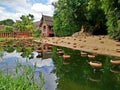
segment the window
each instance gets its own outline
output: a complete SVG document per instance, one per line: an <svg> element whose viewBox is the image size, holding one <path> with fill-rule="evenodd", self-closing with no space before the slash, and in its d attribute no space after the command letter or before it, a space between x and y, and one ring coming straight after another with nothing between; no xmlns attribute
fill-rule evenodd
<svg viewBox="0 0 120 90"><path fill-rule="evenodd" d="M52 30L53 26L49 26L49 29Z"/></svg>
<svg viewBox="0 0 120 90"><path fill-rule="evenodd" d="M43 32L46 32L46 26L43 26Z"/></svg>

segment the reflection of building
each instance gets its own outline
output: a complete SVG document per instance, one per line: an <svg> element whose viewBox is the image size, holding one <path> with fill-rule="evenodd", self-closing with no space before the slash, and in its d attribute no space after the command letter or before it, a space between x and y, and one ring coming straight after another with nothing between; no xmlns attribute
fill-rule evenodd
<svg viewBox="0 0 120 90"><path fill-rule="evenodd" d="M41 36L46 36L47 37L54 36L54 33L52 29L53 25L53 18L49 16L42 15L41 21L40 22L41 32Z"/></svg>
<svg viewBox="0 0 120 90"><path fill-rule="evenodd" d="M52 56L52 52L42 52L42 59L45 59L53 57Z"/></svg>
<svg viewBox="0 0 120 90"><path fill-rule="evenodd" d="M43 52L42 53L42 58L45 59L53 57L52 56L52 49L51 51L52 46L48 44L41 44Z"/></svg>

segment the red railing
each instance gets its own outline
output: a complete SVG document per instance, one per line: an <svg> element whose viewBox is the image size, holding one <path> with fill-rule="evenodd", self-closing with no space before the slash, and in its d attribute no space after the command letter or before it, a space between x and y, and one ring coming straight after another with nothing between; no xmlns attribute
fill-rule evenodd
<svg viewBox="0 0 120 90"><path fill-rule="evenodd" d="M14 37L14 33L12 32L5 32L3 33L4 32L0 33L0 38L13 37Z"/></svg>
<svg viewBox="0 0 120 90"><path fill-rule="evenodd" d="M29 31L17 31L15 32L0 32L0 38L15 37L14 38L16 37L18 38L25 37L30 37L31 36Z"/></svg>

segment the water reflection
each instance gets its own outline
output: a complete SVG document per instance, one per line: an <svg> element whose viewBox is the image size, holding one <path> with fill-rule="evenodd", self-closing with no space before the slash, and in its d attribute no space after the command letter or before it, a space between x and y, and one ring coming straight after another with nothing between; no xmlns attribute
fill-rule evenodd
<svg viewBox="0 0 120 90"><path fill-rule="evenodd" d="M120 73L120 65L113 65L110 67L110 71L114 73Z"/></svg>
<svg viewBox="0 0 120 90"><path fill-rule="evenodd" d="M111 68L113 70L112 66L110 62L110 61L112 57L108 56L100 55L95 55L94 58L90 58L90 55L92 54L84 52L80 53L80 51L78 51L66 48L60 47L54 47L53 52L53 59L55 67L56 67L55 72L56 75L58 79L57 80L58 84L57 86L57 90L83 90L81 89L88 90L119 90L120 88L120 82L119 84L120 78L120 74L119 72L115 73L111 72ZM90 62L91 61L96 61L101 63L103 65L99 68L95 68L90 66L88 62ZM66 54L67 54L71 56L68 61L61 57L59 53L58 54L58 50L60 50ZM120 65L116 66L116 67L120 67ZM68 62L65 62L66 61ZM64 62L66 63L63 63ZM120 70L119 68L118 69Z"/></svg>
<svg viewBox="0 0 120 90"><path fill-rule="evenodd" d="M25 41L27 40L19 40L11 41L12 40L8 41L1 44L1 45L3 46L0 48L0 53L1 51L0 56L1 56L0 59L1 59L0 66L0 70L1 70L5 73L13 73L15 72L16 62L17 61L18 61L23 64L29 64L33 67L35 64L37 68L36 67L35 74L35 79L38 80L39 76L38 76L40 71L41 72L42 72L44 76L45 84L43 88L45 89L43 90L55 90L55 89L57 85L56 80L56 76L53 72L54 66L51 56L52 54L50 48L51 48L49 45L48 49L44 44L45 48L43 47L42 50L44 52L36 52L38 46L42 46L40 43L33 43L33 41L29 40ZM42 57L37 57L39 55ZM2 44L5 44L3 45Z"/></svg>
<svg viewBox="0 0 120 90"><path fill-rule="evenodd" d="M45 82L44 89L47 90L120 90L120 66L119 64L115 65L110 62L110 60L115 58L115 57L100 55L90 53L77 50L70 49L68 48L58 47L46 44L34 43L33 41L29 40L25 41L23 40L17 41L17 39L14 43L7 41L7 45L5 42L3 45L1 43L2 48L0 48L1 53L0 54L0 59L3 60L0 64L0 68L2 69L6 66L6 62L7 64L10 72L14 67L16 59L17 60L18 60L25 64L26 63L26 59L28 60L27 63L28 63L33 66L34 65L38 66L35 72L36 79L39 71L40 72L41 71L44 75ZM99 62L102 64L101 67L97 68L93 67L88 63L91 62ZM39 52L36 50L41 50L41 52ZM116 59L120 59L119 57Z"/></svg>

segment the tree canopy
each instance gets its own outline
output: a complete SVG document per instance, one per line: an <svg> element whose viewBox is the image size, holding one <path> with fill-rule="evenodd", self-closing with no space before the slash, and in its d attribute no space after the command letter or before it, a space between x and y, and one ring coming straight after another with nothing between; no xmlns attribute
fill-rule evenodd
<svg viewBox="0 0 120 90"><path fill-rule="evenodd" d="M83 26L84 26L85 31L90 33L93 34L107 34L107 30L110 37L116 39L120 39L120 0L58 0L58 2L54 4L55 8L54 17L53 28L57 36L64 36L71 35L75 32L80 31L82 25Z"/></svg>
<svg viewBox="0 0 120 90"><path fill-rule="evenodd" d="M56 35L61 36L70 35L75 32L80 30L81 28L82 23L85 23L82 21L86 21L85 14L86 9L85 6L87 5L86 2L88 0L82 0L80 3L79 0L58 0L58 2L54 5L56 9L54 13L54 20L53 24L54 22L53 26L54 25L53 29L55 30ZM79 12L79 16L78 14Z"/></svg>
<svg viewBox="0 0 120 90"><path fill-rule="evenodd" d="M17 28L17 29L22 31L29 30L32 32L33 32L34 28L33 19L34 21L34 16L31 14L30 14L26 16L24 15L23 14L20 18L20 20L16 21L15 28Z"/></svg>
<svg viewBox="0 0 120 90"><path fill-rule="evenodd" d="M0 25L13 26L15 22L11 19L8 19L0 21Z"/></svg>
<svg viewBox="0 0 120 90"><path fill-rule="evenodd" d="M115 40L120 40L120 0L100 0L102 3L102 8L104 11L106 15L107 21L106 26L107 24L109 36L112 38L117 39Z"/></svg>

